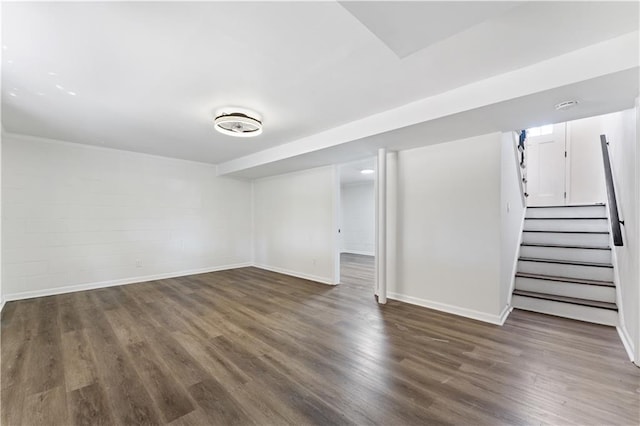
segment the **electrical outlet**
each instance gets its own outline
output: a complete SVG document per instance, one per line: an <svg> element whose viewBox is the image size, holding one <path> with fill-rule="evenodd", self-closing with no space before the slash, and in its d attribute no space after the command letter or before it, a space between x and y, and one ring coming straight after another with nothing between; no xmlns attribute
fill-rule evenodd
<svg viewBox="0 0 640 426"><path fill-rule="evenodd" d="M142 266L142 260L140 259L136 259L136 262L135 263L137 268L141 268Z"/></svg>

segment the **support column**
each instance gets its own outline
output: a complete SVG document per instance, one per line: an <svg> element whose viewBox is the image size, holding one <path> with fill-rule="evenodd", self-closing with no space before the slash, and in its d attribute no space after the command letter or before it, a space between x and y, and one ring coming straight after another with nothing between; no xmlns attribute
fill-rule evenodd
<svg viewBox="0 0 640 426"><path fill-rule="evenodd" d="M387 223L387 201L386 197L387 183L387 169L386 165L387 157L387 152L385 147L378 150L377 165L377 177L376 181L377 185L376 210L376 225L376 285L378 297L378 303L385 304L387 299L387 289L386 282L387 274L386 265L387 261L386 257L387 253Z"/></svg>
<svg viewBox="0 0 640 426"><path fill-rule="evenodd" d="M387 296L387 290L390 285L395 289L396 277L397 249L397 181L398 165L397 160L398 156L397 152L387 152L386 178L386 255L385 301Z"/></svg>

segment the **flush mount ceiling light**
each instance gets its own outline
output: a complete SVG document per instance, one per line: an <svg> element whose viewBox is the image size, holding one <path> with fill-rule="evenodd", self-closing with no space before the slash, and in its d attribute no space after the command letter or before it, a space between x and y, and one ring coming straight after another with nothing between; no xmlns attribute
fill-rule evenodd
<svg viewBox="0 0 640 426"><path fill-rule="evenodd" d="M360 171L360 173L365 175L372 174L375 172L373 169L364 169Z"/></svg>
<svg viewBox="0 0 640 426"><path fill-rule="evenodd" d="M578 101L576 100L568 100L570 101L566 101L556 104L555 107L556 110L565 110L574 107L578 105Z"/></svg>
<svg viewBox="0 0 640 426"><path fill-rule="evenodd" d="M262 121L259 115L251 111L235 108L229 108L219 112L214 120L215 128L218 131L226 135L237 137L251 137L260 135L262 132Z"/></svg>

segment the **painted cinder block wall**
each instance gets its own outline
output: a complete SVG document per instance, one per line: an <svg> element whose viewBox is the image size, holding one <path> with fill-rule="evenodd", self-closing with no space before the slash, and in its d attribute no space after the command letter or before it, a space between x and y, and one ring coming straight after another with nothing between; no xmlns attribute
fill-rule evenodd
<svg viewBox="0 0 640 426"><path fill-rule="evenodd" d="M3 290L5 297L11 299L174 276L251 264L251 182L217 177L215 166L142 154L32 138L4 135L2 150L2 197L3 203L2 264Z"/></svg>

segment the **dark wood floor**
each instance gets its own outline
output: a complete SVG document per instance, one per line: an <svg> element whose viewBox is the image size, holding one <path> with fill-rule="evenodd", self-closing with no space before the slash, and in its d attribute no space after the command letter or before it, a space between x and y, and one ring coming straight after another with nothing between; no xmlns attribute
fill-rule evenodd
<svg viewBox="0 0 640 426"><path fill-rule="evenodd" d="M71 424L148 424L169 423L177 425L244 424L473 424L639 424L640 371L628 361L614 329L515 310L503 328L392 301L385 306L376 305L371 294L371 270L362 265L371 259L346 258L343 273L346 284L334 287L249 268L8 303L2 313L1 404L2 425Z"/></svg>
<svg viewBox="0 0 640 426"><path fill-rule="evenodd" d="M375 259L373 256L368 256L345 253L341 253L340 258L340 281L342 285L360 289L366 293L365 298L369 294L373 294L374 289L375 271L375 267L374 263Z"/></svg>

